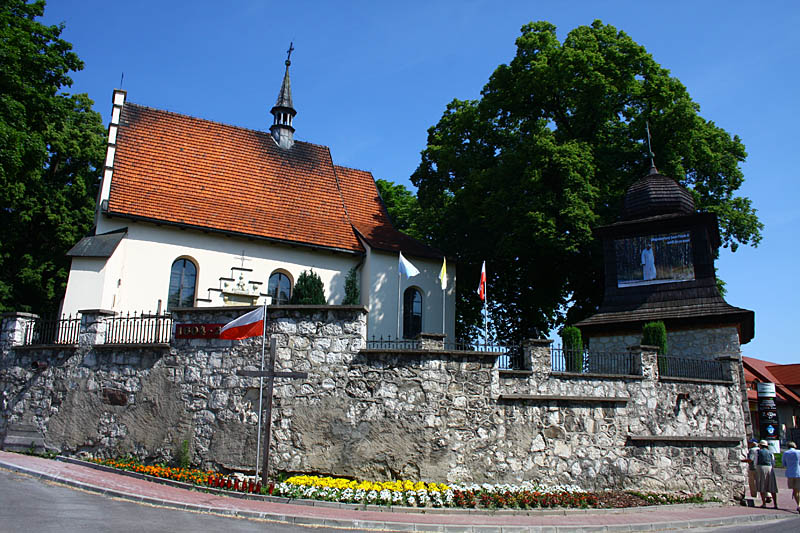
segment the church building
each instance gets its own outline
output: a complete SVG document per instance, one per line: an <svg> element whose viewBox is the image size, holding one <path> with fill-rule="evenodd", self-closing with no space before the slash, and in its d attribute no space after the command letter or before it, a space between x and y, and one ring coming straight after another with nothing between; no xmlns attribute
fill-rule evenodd
<svg viewBox="0 0 800 533"><path fill-rule="evenodd" d="M449 341L454 340L455 292L455 264L448 265L444 291L440 279L443 254L394 229L370 172L335 165L329 147L296 140L288 60L275 107L269 132L247 129L130 103L124 90L114 90L105 167L97 203L94 232L77 243L68 253L72 261L62 312L74 315L85 309L104 309L117 313L166 312L179 307L216 307L230 305L260 305L269 297L273 306L289 304L295 282L302 272L312 270L322 278L327 304L342 304L345 296L345 280L352 268L357 272L361 305L368 308L368 337L414 338L421 332L446 334ZM420 272L410 278L399 273L400 252Z"/></svg>

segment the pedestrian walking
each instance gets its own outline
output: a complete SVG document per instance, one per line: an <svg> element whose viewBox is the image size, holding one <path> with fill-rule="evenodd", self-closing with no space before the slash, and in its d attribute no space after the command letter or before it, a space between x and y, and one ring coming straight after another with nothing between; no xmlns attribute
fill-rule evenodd
<svg viewBox="0 0 800 533"><path fill-rule="evenodd" d="M775 461L774 456L768 447L767 440L760 440L759 445L756 462L757 476L757 487L758 491L761 495L762 501L761 507L766 507L770 493L774 502L774 508L778 509L778 489L774 469Z"/></svg>
<svg viewBox="0 0 800 533"><path fill-rule="evenodd" d="M747 457L740 461L748 463L748 482L751 498L755 499L757 497L758 493L756 481L757 476L756 473L756 463L758 451L758 446L757 448L758 441L752 438L748 443L748 450ZM742 505L745 505L746 501L742 500Z"/></svg>
<svg viewBox="0 0 800 533"><path fill-rule="evenodd" d="M786 468L787 486L792 492L792 496L796 504L796 509L800 514L800 451L798 451L795 442L787 442L788 450L782 455L782 465Z"/></svg>

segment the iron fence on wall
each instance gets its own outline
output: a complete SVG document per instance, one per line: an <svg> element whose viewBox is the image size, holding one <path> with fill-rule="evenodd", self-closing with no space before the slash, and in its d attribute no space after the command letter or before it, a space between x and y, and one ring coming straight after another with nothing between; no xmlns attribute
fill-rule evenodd
<svg viewBox="0 0 800 533"><path fill-rule="evenodd" d="M551 368L553 372L574 373L578 374L585 373L619 375L641 375L641 362L638 354L627 352L602 352L571 350L567 350L561 347L552 347L551 352Z"/></svg>
<svg viewBox="0 0 800 533"><path fill-rule="evenodd" d="M457 341L455 342L444 342L440 345L445 351L497 353L498 368L503 369L522 369L523 353L521 346L515 345L505 345L485 344L467 341ZM399 339L390 337L381 337L377 338L373 336L367 343L367 349L374 350L403 350L414 351L423 349L423 343L417 339Z"/></svg>
<svg viewBox="0 0 800 533"><path fill-rule="evenodd" d="M658 368L660 376L669 377L701 379L729 381L732 379L729 363L723 361L689 358L680 358L665 356L658 356Z"/></svg>
<svg viewBox="0 0 800 533"><path fill-rule="evenodd" d="M56 318L37 318L30 321L26 324L23 330L23 335L22 344L26 346L45 345L70 345L78 343L80 328L81 316L74 316L70 315L66 317Z"/></svg>
<svg viewBox="0 0 800 533"><path fill-rule="evenodd" d="M170 314L153 314L149 313L133 314L129 313L125 315L116 315L106 320L106 327L105 344L135 344L158 343L169 343L171 339L173 322Z"/></svg>
<svg viewBox="0 0 800 533"><path fill-rule="evenodd" d="M369 340L367 342L367 349L374 350L417 350L421 349L421 344L419 340L411 339L392 338L391 336L377 338L374 336Z"/></svg>

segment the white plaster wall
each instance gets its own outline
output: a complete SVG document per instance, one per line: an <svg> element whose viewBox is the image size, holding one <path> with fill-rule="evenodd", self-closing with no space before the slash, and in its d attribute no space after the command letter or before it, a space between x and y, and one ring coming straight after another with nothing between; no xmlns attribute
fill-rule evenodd
<svg viewBox="0 0 800 533"><path fill-rule="evenodd" d="M373 250L369 253L362 272L365 279L369 298L368 336L371 340L372 336L397 338L398 334L398 254ZM404 255L421 273L411 278L400 277L400 301L404 291L409 287L416 287L422 292L423 302L422 331L426 333L442 333L442 292L438 277L441 269L441 259L431 259ZM455 336L455 265L448 265L448 284L445 293L445 333L451 342ZM402 317L399 331L402 333Z"/></svg>
<svg viewBox="0 0 800 533"><path fill-rule="evenodd" d="M95 258L73 257L71 263L71 267L68 279L67 289L62 307L62 313L75 315L77 310L86 309L97 309L102 307L102 301L106 260L102 258Z"/></svg>
<svg viewBox="0 0 800 533"><path fill-rule="evenodd" d="M183 257L191 258L198 267L196 298L212 300L195 302L198 307L225 305L221 293L208 289L221 287L220 277L238 278L239 272L230 269L240 266L243 251L246 259L244 266L254 271L244 273L245 281L262 281L258 291L266 294L269 275L279 269L289 272L293 285L302 271L312 268L322 279L328 304L340 304L344 298L344 284L347 272L361 260L361 256L270 244L256 241L116 219L101 218L98 234L126 227L129 232L106 263L98 259L74 258L64 302L63 313L74 314L83 309L107 309L122 313L154 312L159 308L166 310L171 266L176 259ZM368 251L359 272L361 304L369 307L368 336L397 338L398 282L398 254L372 250ZM401 292L411 285L419 288L423 295L423 333L442 333L442 293L438 278L442 260L408 256L409 260L420 270L420 274L410 279L402 278ZM455 338L455 265L449 265L447 289L445 293L445 327L449 342Z"/></svg>
<svg viewBox="0 0 800 533"><path fill-rule="evenodd" d="M269 275L279 269L287 271L294 283L303 271L312 268L323 280L327 304L340 304L344 297L344 279L349 269L358 263L360 256L352 254L336 254L324 251L267 244L262 242L120 220L106 220L98 228L98 233L128 226L128 234L113 255L99 272L93 272L82 265L85 259L73 263L75 274L71 270L63 312L73 314L81 309L104 308L120 312L155 312L161 299L161 310L166 309L171 266L176 259L183 257L191 258L198 267L196 298L209 298L212 302L196 302L197 306L224 306L221 293L208 290L221 287L220 277L238 278L239 272L230 269L242 265L241 254L245 255L244 267L254 271L243 273L245 281L262 281L257 292L266 293Z"/></svg>

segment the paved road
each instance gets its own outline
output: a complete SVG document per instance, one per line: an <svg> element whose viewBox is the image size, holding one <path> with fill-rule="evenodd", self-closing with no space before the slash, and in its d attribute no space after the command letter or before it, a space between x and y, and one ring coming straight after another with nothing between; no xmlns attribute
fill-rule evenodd
<svg viewBox="0 0 800 533"><path fill-rule="evenodd" d="M750 524L731 527L701 528L693 528L683 531L694 533L793 533L800 532L800 515L790 519Z"/></svg>
<svg viewBox="0 0 800 533"><path fill-rule="evenodd" d="M89 532L132 532L143 533L168 531L172 533L195 533L207 531L221 531L236 533L263 531L282 533L293 533L342 532L342 529L310 528L257 520L252 520L156 507L102 496L5 470L0 470L0 532L31 532L54 533Z"/></svg>

